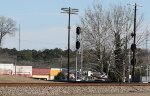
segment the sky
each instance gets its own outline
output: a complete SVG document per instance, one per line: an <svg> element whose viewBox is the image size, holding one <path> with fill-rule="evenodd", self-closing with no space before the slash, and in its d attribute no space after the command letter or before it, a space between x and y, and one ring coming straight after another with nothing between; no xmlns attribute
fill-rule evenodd
<svg viewBox="0 0 150 96"><path fill-rule="evenodd" d="M105 8L107 8L112 4L121 4L127 6L129 6L126 4L133 4L137 3L139 5L143 7L137 7L137 15L140 14L144 14L144 23L146 24L150 24L150 13L149 9L150 9L149 3L150 5L150 0L0 0L0 16L4 16L10 18L12 18L16 23L17 28L19 28L19 23L20 25L20 48L21 50L26 49L33 49L38 50L49 49L60 48L64 50L68 49L67 48L68 40L68 32L67 28L68 24L68 14L61 13L61 8L67 8L69 7L79 9L78 15L71 15L71 34L70 39L71 48L75 48L75 33L76 27L80 22L80 18L84 16L84 13L87 8L92 7L94 3L99 2L101 2ZM19 34L18 36L19 31L16 31L15 34L7 34L4 38L2 42L2 47L11 49L14 48L19 49Z"/></svg>

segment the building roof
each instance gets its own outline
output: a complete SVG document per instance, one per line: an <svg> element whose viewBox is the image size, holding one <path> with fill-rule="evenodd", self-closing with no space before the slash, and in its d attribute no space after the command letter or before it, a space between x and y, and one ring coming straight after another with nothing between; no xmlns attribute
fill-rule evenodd
<svg viewBox="0 0 150 96"><path fill-rule="evenodd" d="M32 75L46 75L50 74L50 69L48 68L33 68L32 71Z"/></svg>

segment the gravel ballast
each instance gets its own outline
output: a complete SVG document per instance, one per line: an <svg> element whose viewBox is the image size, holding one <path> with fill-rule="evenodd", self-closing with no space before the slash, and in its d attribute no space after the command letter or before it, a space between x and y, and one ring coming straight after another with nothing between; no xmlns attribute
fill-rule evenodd
<svg viewBox="0 0 150 96"><path fill-rule="evenodd" d="M120 94L137 93L135 94L142 93L150 93L150 86L20 86L16 87L12 86L13 87L9 86L10 87L6 86L1 86L0 89L0 96L60 96L71 95L69 94L74 95L78 95L80 96L88 94L87 95L89 96L91 94L91 96L92 96L92 94ZM101 96L103 95L98 95Z"/></svg>

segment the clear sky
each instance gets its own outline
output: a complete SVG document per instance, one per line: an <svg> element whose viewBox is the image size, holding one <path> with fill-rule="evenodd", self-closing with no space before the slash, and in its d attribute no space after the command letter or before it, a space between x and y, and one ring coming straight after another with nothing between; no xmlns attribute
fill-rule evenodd
<svg viewBox="0 0 150 96"><path fill-rule="evenodd" d="M92 6L94 2L101 1L107 9L109 5L114 4L120 4L124 5L138 3L136 4L142 5L142 7L138 7L137 13L140 14L144 14L144 18L145 23L150 24L150 0L0 0L0 14L1 16L5 16L13 19L17 23L17 27L18 27L20 23L21 35L21 50L24 49L34 49L38 50L47 49L59 48L63 49L67 49L67 42L68 33L67 29L68 21L68 15L66 14L62 14L61 12L61 8L64 7L68 7L80 9L78 15L72 15L71 18L71 48L74 48L75 42L75 29L76 25L80 23L80 17L84 15L85 8L92 7ZM5 48L14 48L18 49L19 44L18 33L16 30L15 35L6 35L3 40L2 43L2 47Z"/></svg>

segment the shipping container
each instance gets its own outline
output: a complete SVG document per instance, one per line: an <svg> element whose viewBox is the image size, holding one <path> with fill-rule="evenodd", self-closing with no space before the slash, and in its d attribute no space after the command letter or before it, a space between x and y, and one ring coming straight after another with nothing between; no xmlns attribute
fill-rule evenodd
<svg viewBox="0 0 150 96"><path fill-rule="evenodd" d="M16 75L26 77L32 77L32 66L14 66L13 69L13 74Z"/></svg>
<svg viewBox="0 0 150 96"><path fill-rule="evenodd" d="M37 79L50 80L50 69L48 68L33 68L32 71L32 78Z"/></svg>
<svg viewBox="0 0 150 96"><path fill-rule="evenodd" d="M13 73L13 64L6 64L0 63L0 75L12 75Z"/></svg>

